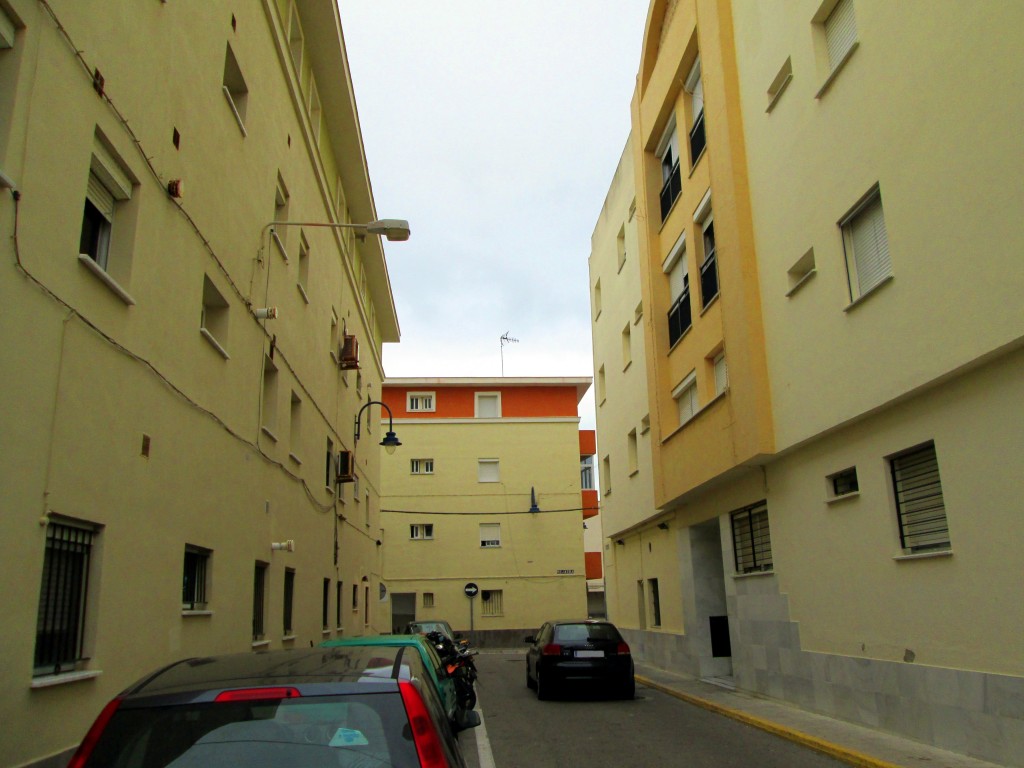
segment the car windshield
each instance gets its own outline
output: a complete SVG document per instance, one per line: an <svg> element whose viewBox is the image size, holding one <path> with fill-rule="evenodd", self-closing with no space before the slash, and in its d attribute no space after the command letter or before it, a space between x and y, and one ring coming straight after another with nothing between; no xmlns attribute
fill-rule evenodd
<svg viewBox="0 0 1024 768"><path fill-rule="evenodd" d="M206 703L167 707L124 708L117 710L87 765L115 768L206 768L210 766L245 766L249 768L327 768L370 768L419 766L416 748L405 732L407 718L400 695L394 691L377 694L307 697L274 701Z"/></svg>
<svg viewBox="0 0 1024 768"><path fill-rule="evenodd" d="M409 625L411 633L420 633L425 634L431 632L440 632L450 639L453 639L453 633L447 622L416 622Z"/></svg>
<svg viewBox="0 0 1024 768"><path fill-rule="evenodd" d="M561 644L584 643L598 641L608 641L617 642L621 640L619 633L613 625L605 623L580 623L578 624L563 624L555 625L553 642Z"/></svg>

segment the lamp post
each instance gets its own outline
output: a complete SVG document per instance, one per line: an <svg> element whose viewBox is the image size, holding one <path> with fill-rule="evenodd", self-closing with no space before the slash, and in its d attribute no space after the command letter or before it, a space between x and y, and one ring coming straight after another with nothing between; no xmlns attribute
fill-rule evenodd
<svg viewBox="0 0 1024 768"><path fill-rule="evenodd" d="M387 411L389 418L389 428L384 438L380 443L385 449L389 455L394 454L397 447L401 445L393 429L393 417L390 408L383 402L370 400L358 411L355 421L354 440L358 442L361 431L361 414L371 405L380 405L382 409Z"/></svg>
<svg viewBox="0 0 1024 768"><path fill-rule="evenodd" d="M391 241L399 242L408 240L410 236L410 228L407 220L397 219L381 219L366 223L333 223L289 221L272 221L263 227L263 235L269 228L287 226L322 227L336 229L352 229L357 230L357 236L364 237L366 233L380 235Z"/></svg>

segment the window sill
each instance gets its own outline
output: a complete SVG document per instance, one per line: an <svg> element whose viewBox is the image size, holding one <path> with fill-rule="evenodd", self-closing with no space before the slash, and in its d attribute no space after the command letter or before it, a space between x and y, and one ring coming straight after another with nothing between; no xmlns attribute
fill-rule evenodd
<svg viewBox="0 0 1024 768"><path fill-rule="evenodd" d="M890 274L868 291L860 295L844 308L843 312L849 312L857 307L884 286L890 283L893 279L893 275Z"/></svg>
<svg viewBox="0 0 1024 768"><path fill-rule="evenodd" d="M332 633L331 629L324 628L326 629L322 629L322 636L325 637L330 637Z"/></svg>
<svg viewBox="0 0 1024 768"><path fill-rule="evenodd" d="M136 304L134 298L123 288L99 265L88 254L78 254L79 263L86 267L90 273L98 279L126 305L131 306Z"/></svg>
<svg viewBox="0 0 1024 768"><path fill-rule="evenodd" d="M815 99L821 99L830 88L838 75L842 70L855 52L859 47L859 41L855 41L833 70L830 73L819 90L815 95Z"/></svg>
<svg viewBox="0 0 1024 768"><path fill-rule="evenodd" d="M717 394L710 400L691 415L690 417L671 432L661 441L662 445L666 444L670 440L678 433L704 413L709 410L712 405L724 398L729 391L729 387L726 387L723 391Z"/></svg>
<svg viewBox="0 0 1024 768"><path fill-rule="evenodd" d="M694 173L696 169L702 158L706 155L707 151L707 146L705 146L697 157L691 165L688 175L688 179L692 179Z"/></svg>
<svg viewBox="0 0 1024 768"><path fill-rule="evenodd" d="M332 496L333 496L335 492L333 488L329 486L325 486L324 489L326 493Z"/></svg>
<svg viewBox="0 0 1024 768"><path fill-rule="evenodd" d="M624 372L628 371L632 364L632 361L630 361L624 364L622 371Z"/></svg>
<svg viewBox="0 0 1024 768"><path fill-rule="evenodd" d="M832 505L851 499L859 497L861 493L858 491L852 492L837 496L829 497L824 500L827 505Z"/></svg>
<svg viewBox="0 0 1024 768"><path fill-rule="evenodd" d="M84 670L67 673L41 676L33 679L30 685L30 689L40 689L72 683L95 678L103 674L101 670Z"/></svg>
<svg viewBox="0 0 1024 768"><path fill-rule="evenodd" d="M275 245L280 255L287 265L289 262L286 247L275 230L271 230L271 238Z"/></svg>
<svg viewBox="0 0 1024 768"><path fill-rule="evenodd" d="M634 469L629 473L628 477L632 478L638 475L640 470L638 469Z"/></svg>
<svg viewBox="0 0 1024 768"><path fill-rule="evenodd" d="M708 303L704 305L700 311L699 316L703 316L718 300L720 296L720 289L719 292L715 294Z"/></svg>
<svg viewBox="0 0 1024 768"><path fill-rule="evenodd" d="M304 302L308 305L310 302L308 295L305 289L301 284L297 283L296 286Z"/></svg>
<svg viewBox="0 0 1024 768"><path fill-rule="evenodd" d="M201 327L200 332L202 336L211 346L216 351L226 360L231 359L227 352L210 332L205 327Z"/></svg>
<svg viewBox="0 0 1024 768"><path fill-rule="evenodd" d="M732 577L735 580L765 577L774 575L774 570L765 570L763 571L754 571L747 573L734 573Z"/></svg>
<svg viewBox="0 0 1024 768"><path fill-rule="evenodd" d="M261 432L266 436L276 443L278 442L278 438L269 428L265 426L261 426Z"/></svg>
<svg viewBox="0 0 1024 768"><path fill-rule="evenodd" d="M766 113L771 113L792 80L793 76L791 72L785 78L774 95L772 95L766 109Z"/></svg>
<svg viewBox="0 0 1024 768"><path fill-rule="evenodd" d="M222 86L223 92L233 115L241 132L243 138L247 137L247 132L240 114L236 106L230 90L226 85Z"/></svg>
<svg viewBox="0 0 1024 768"><path fill-rule="evenodd" d="M296 464L301 466L302 461L297 455L293 453L289 453L288 456L291 461Z"/></svg>
<svg viewBox="0 0 1024 768"><path fill-rule="evenodd" d="M681 344L681 343L691 331L693 326L691 321L691 324L669 348L668 352L671 354L674 349Z"/></svg>
<svg viewBox="0 0 1024 768"><path fill-rule="evenodd" d="M289 634L282 637L282 642L286 643L290 642L294 642L296 640L297 636L293 634Z"/></svg>
<svg viewBox="0 0 1024 768"><path fill-rule="evenodd" d="M214 612L211 610L202 610L182 609L181 614L183 618L192 617L206 617L213 616Z"/></svg>
<svg viewBox="0 0 1024 768"><path fill-rule="evenodd" d="M953 557L953 551L951 549L933 551L909 554L905 554L894 556L893 560L899 562L940 558L944 558Z"/></svg>
<svg viewBox="0 0 1024 768"><path fill-rule="evenodd" d="M271 641L267 640L260 640L258 641L253 641L251 644L252 649L256 650L257 649L269 647Z"/></svg>
<svg viewBox="0 0 1024 768"><path fill-rule="evenodd" d="M786 298L790 298L791 297L817 274L816 269L811 269L796 282L785 294Z"/></svg>

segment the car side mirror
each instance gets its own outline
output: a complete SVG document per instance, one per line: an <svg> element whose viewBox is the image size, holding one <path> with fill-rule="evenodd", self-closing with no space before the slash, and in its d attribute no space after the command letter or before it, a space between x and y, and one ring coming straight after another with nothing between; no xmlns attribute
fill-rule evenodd
<svg viewBox="0 0 1024 768"><path fill-rule="evenodd" d="M481 718L479 712L472 710L459 710L454 720L454 727L457 732L477 727L481 724Z"/></svg>

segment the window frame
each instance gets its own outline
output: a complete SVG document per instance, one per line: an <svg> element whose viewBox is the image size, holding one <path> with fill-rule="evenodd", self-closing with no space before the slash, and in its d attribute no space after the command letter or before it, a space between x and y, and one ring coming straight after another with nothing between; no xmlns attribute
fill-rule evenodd
<svg viewBox="0 0 1024 768"><path fill-rule="evenodd" d="M501 548L501 523L479 523L480 548ZM497 534L495 535L485 539L485 534Z"/></svg>
<svg viewBox="0 0 1024 768"><path fill-rule="evenodd" d="M411 391L406 393L406 408L407 412L436 412L436 391L421 391L413 392ZM425 399L429 400L429 406L418 407L418 399Z"/></svg>
<svg viewBox="0 0 1024 768"><path fill-rule="evenodd" d="M696 371L692 371L672 390L672 398L676 404L679 422L678 426L681 427L693 419L700 412L700 400L697 388ZM689 393L689 413L684 414L682 398Z"/></svg>
<svg viewBox="0 0 1024 768"><path fill-rule="evenodd" d="M857 203L853 208L837 222L841 232L851 306L856 304L893 278L891 254L885 222L884 208L879 184L875 184ZM858 257L856 227L868 227L872 228L871 239L878 250L862 255L863 263ZM866 281L861 278L865 274L870 278Z"/></svg>
<svg viewBox="0 0 1024 768"><path fill-rule="evenodd" d="M184 550L182 598L182 614L203 613L209 613L211 576L212 570L212 550L191 544L186 544Z"/></svg>
<svg viewBox="0 0 1024 768"><path fill-rule="evenodd" d="M434 539L434 523L414 523L410 525L410 540L425 541Z"/></svg>
<svg viewBox="0 0 1024 768"><path fill-rule="evenodd" d="M734 559L735 574L739 576L761 574L774 572L767 501L763 500L730 513L730 522ZM743 551L746 547L741 547L740 526L744 526L749 537L749 558L745 557ZM754 525L763 519L763 525Z"/></svg>
<svg viewBox="0 0 1024 768"><path fill-rule="evenodd" d="M488 418L486 419L502 418L502 393L499 391L482 391L474 393L474 417L479 419ZM481 400L485 399L489 400L493 397L496 408L496 414L492 415L481 415Z"/></svg>
<svg viewBox="0 0 1024 768"><path fill-rule="evenodd" d="M477 483L501 483L500 466L500 459L494 458L482 458L478 460L478 474ZM485 477L484 469L491 466L494 468L494 478Z"/></svg>
<svg viewBox="0 0 1024 768"><path fill-rule="evenodd" d="M269 563L262 561L256 561L254 565L253 592L252 639L253 644L266 642L266 618L268 611L268 601L267 578L269 570Z"/></svg>
<svg viewBox="0 0 1024 768"><path fill-rule="evenodd" d="M415 475L434 475L434 458L414 458L410 460L410 474Z"/></svg>
<svg viewBox="0 0 1024 768"><path fill-rule="evenodd" d="M681 197L681 177L679 144L676 117L672 113L656 148L655 154L661 171L661 186L659 190L659 198L661 217L662 222L666 221L675 203Z"/></svg>
<svg viewBox="0 0 1024 768"><path fill-rule="evenodd" d="M481 589L481 616L494 617L499 617L504 615L503 606L503 590L499 589Z"/></svg>
<svg viewBox="0 0 1024 768"><path fill-rule="evenodd" d="M952 550L949 521L942 489L941 476L937 452L934 441L928 441L886 457L889 465L891 485L898 529L901 550L907 555L945 554ZM914 510L903 512L898 463L913 461L919 462L914 469L920 472L923 455L929 453L931 457L923 459L934 465L934 469L928 471L934 473L938 492L928 497L933 500L937 497L938 502L941 506L941 515L942 527L939 532L945 537L939 541L924 543L915 543L910 538L918 539L918 534L908 534L905 518L915 514ZM904 469L912 469L909 463ZM920 490L919 486L908 490ZM914 479L920 479L919 473Z"/></svg>
<svg viewBox="0 0 1024 768"><path fill-rule="evenodd" d="M698 54L684 83L684 90L689 96L690 127L688 131L688 148L690 156L690 165L691 169L695 166L706 150L706 141L704 95L700 54Z"/></svg>

